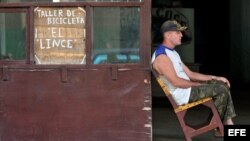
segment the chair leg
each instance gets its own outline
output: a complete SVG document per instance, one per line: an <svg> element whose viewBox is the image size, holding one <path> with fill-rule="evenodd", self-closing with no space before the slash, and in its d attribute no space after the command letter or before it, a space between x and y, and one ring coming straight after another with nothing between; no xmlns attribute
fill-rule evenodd
<svg viewBox="0 0 250 141"><path fill-rule="evenodd" d="M187 111L188 110L183 110L185 111L182 111L178 113L177 112L177 117L180 124L182 128L182 130L184 134L186 141L192 141L191 137L189 133L189 128L187 126L185 121L184 120L185 115Z"/></svg>
<svg viewBox="0 0 250 141"><path fill-rule="evenodd" d="M192 141L192 139L190 137L186 137L186 141Z"/></svg>
<svg viewBox="0 0 250 141"><path fill-rule="evenodd" d="M182 127L182 130L184 134L186 141L192 141L191 137L188 131L188 129L186 125L187 124L183 123L180 122ZM184 125L182 124L186 124Z"/></svg>
<svg viewBox="0 0 250 141"><path fill-rule="evenodd" d="M217 125L217 128L222 135L224 135L224 127L219 115L217 110L213 102L214 101L210 101L204 104L204 105L210 108L212 112L213 116L213 118L216 118L214 119Z"/></svg>
<svg viewBox="0 0 250 141"><path fill-rule="evenodd" d="M207 101L204 105L211 109L211 115L212 117L208 119L213 124L209 124L203 127L198 129L194 129L186 124L185 117L187 110L179 111L181 112L176 113L178 120L182 128L182 130L184 134L186 141L192 141L192 137L199 135L206 132L207 131L217 128L223 136L224 134L224 127L222 123L218 113L214 104L213 101Z"/></svg>
<svg viewBox="0 0 250 141"><path fill-rule="evenodd" d="M214 115L216 119L215 119L217 123L218 128L217 126L217 128L221 134L222 135L224 135L224 126L221 120L217 111L216 111L212 114L216 114Z"/></svg>
<svg viewBox="0 0 250 141"><path fill-rule="evenodd" d="M216 119L216 121L218 125L218 130L220 131L221 135L223 135L224 136L224 126L221 120L219 117L219 115L216 116L217 119ZM217 111L216 111L217 112ZM217 114L217 113L216 114Z"/></svg>

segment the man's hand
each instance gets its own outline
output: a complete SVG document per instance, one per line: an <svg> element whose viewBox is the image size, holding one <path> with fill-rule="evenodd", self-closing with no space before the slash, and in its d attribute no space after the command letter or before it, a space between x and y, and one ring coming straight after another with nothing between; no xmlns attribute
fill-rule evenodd
<svg viewBox="0 0 250 141"><path fill-rule="evenodd" d="M230 83L225 77L213 76L212 79L219 81L221 81L227 84L230 89Z"/></svg>

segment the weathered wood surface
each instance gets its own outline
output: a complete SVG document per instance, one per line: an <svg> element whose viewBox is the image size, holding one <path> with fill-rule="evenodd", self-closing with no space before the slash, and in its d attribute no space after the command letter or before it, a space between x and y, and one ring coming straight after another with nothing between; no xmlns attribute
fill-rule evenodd
<svg viewBox="0 0 250 141"><path fill-rule="evenodd" d="M86 48L85 40L86 38L86 27L85 29L86 21L86 13L84 9L79 7L77 8L55 8L37 7L34 11L35 18L34 22L35 30L35 39L34 43L35 49L35 54L36 64L85 64L86 52L85 48Z"/></svg>

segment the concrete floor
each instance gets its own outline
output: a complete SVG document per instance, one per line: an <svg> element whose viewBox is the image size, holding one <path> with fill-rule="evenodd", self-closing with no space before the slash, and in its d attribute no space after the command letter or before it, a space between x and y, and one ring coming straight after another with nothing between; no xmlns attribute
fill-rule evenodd
<svg viewBox="0 0 250 141"><path fill-rule="evenodd" d="M180 126L178 122L177 118L172 109L167 99L163 94L161 98L161 96L153 97L152 104L153 110L152 114L153 118L153 141L185 141L185 139ZM231 91L234 102L235 108L237 115L234 119L235 124L245 124L250 125L250 90L237 90L237 89ZM222 141L225 139L221 138L215 138L212 131L209 132L193 138L193 141ZM200 109L203 109L198 111L201 113L197 113L197 110L192 111L188 113L187 118L188 120L197 121L201 120L204 115L205 117L207 110L202 108Z"/></svg>

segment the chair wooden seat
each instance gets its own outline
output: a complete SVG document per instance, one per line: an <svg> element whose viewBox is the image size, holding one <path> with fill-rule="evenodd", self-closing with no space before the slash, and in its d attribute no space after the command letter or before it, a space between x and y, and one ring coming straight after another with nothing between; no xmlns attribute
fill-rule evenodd
<svg viewBox="0 0 250 141"><path fill-rule="evenodd" d="M177 105L177 104L174 100L167 87L164 83L162 79L159 77L158 73L154 70L152 70L153 75L155 76L158 83L164 92L171 104L177 117L180 124L183 132L186 139L186 141L192 141L192 137L194 137L205 133L210 131L214 129L218 129L220 132L220 133L224 135L224 127L218 113L213 101L213 100L211 97L202 99L194 102L182 105ZM209 120L205 125L204 123L201 127L195 128L188 124L185 120L185 116L188 110L199 105L202 105L207 107L211 110L212 116L211 114L212 117L207 120Z"/></svg>

